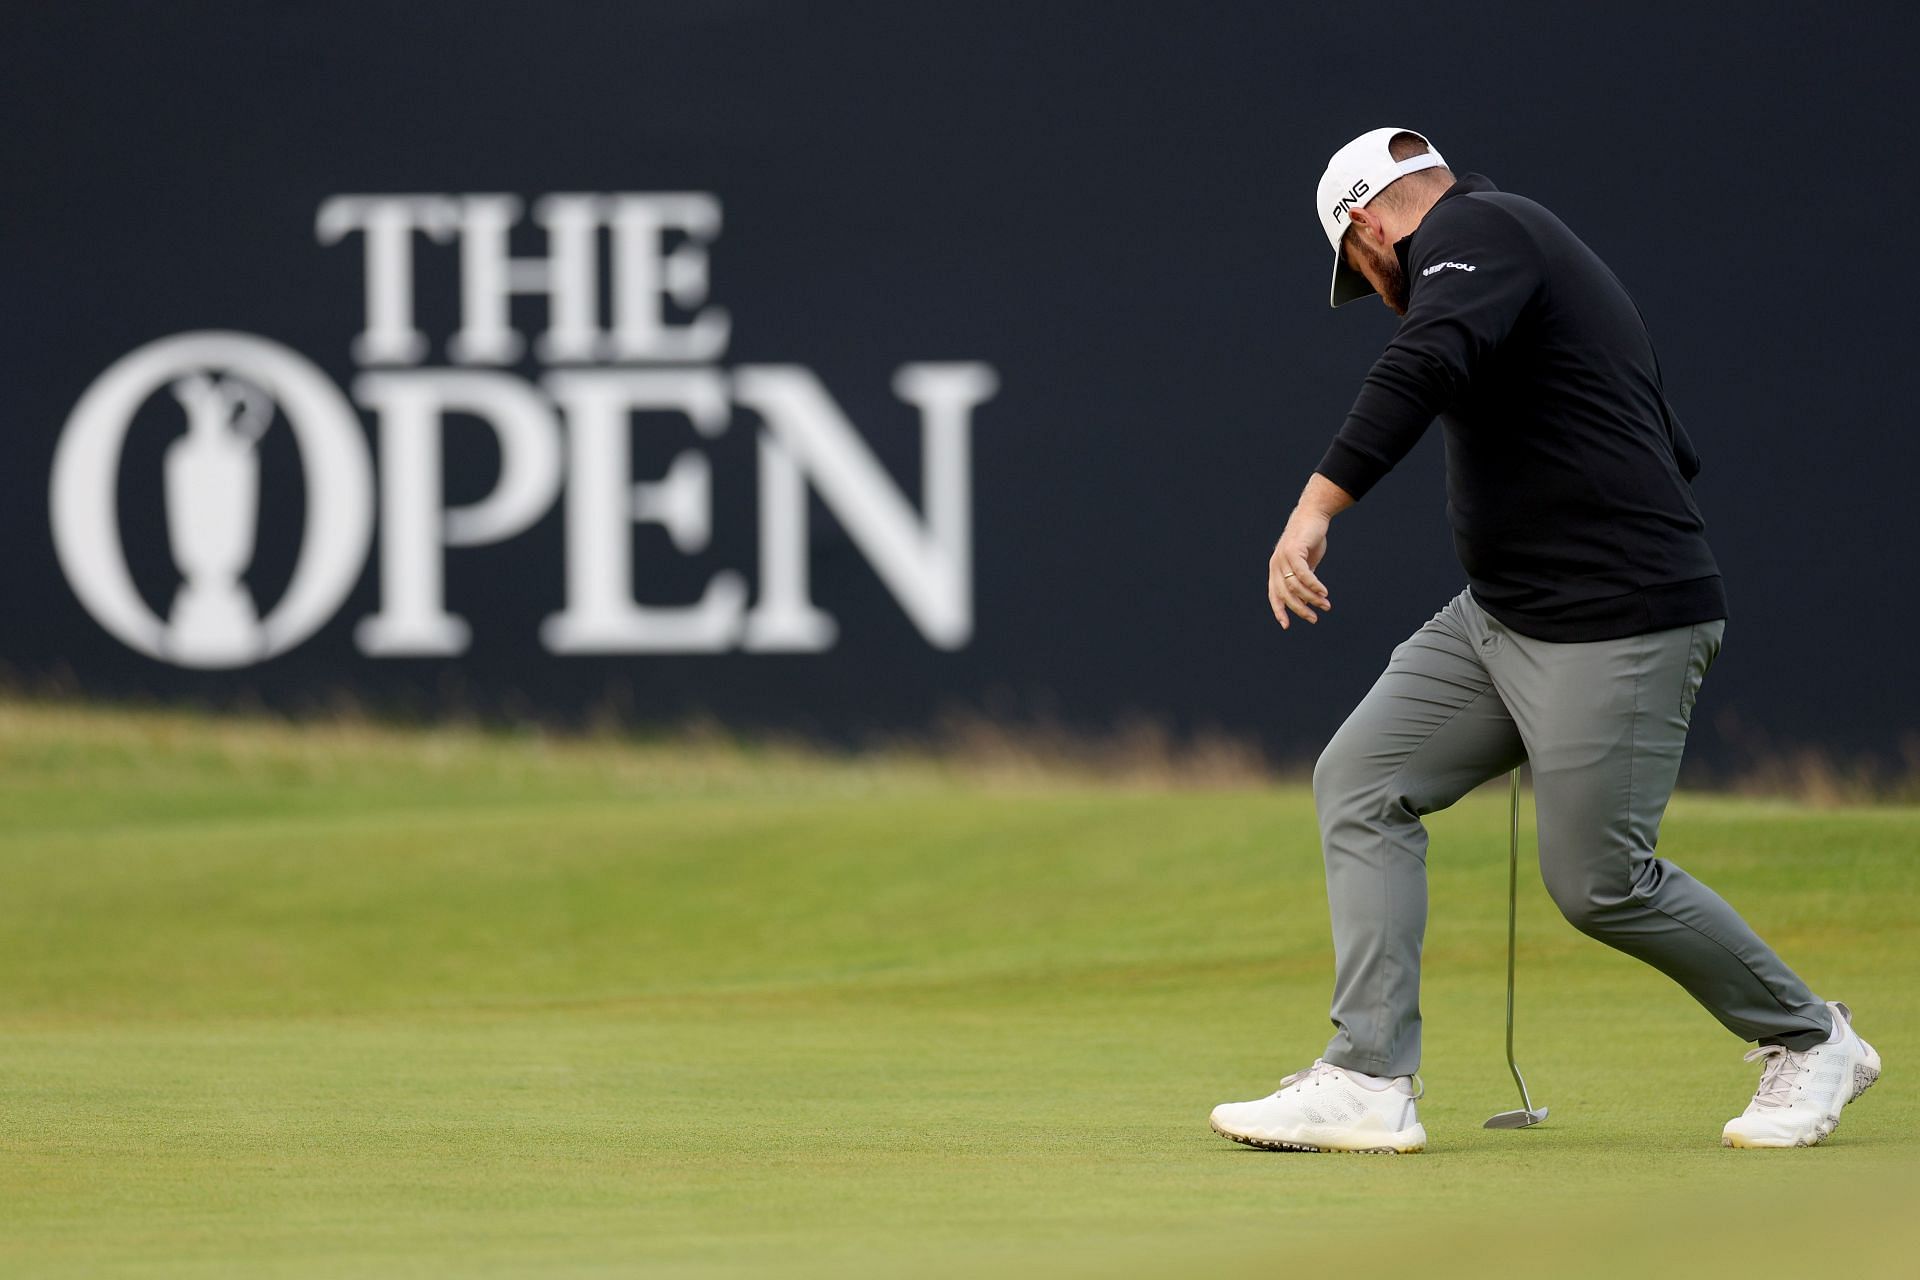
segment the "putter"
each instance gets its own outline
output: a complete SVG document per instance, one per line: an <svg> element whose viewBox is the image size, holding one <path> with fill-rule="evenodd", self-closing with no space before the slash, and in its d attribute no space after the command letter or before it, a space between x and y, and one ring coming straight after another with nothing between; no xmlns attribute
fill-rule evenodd
<svg viewBox="0 0 1920 1280"><path fill-rule="evenodd" d="M1510 777L1510 864L1507 985L1506 996L1506 1058L1523 1103L1522 1109L1500 1112L1485 1121L1484 1127L1491 1129L1515 1129L1529 1127L1545 1120L1548 1114L1547 1106L1534 1108L1525 1082L1515 1060L1513 1046L1518 857L1519 851L1520 770L1516 768Z"/></svg>

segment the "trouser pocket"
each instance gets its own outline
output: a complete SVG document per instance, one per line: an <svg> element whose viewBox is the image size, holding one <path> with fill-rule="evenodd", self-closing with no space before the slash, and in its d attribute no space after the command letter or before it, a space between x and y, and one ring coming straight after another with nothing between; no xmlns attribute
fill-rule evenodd
<svg viewBox="0 0 1920 1280"><path fill-rule="evenodd" d="M1716 620L1694 625L1690 630L1688 658L1683 675L1678 708L1682 721L1690 724L1690 716L1706 674L1720 651L1724 633L1725 620Z"/></svg>

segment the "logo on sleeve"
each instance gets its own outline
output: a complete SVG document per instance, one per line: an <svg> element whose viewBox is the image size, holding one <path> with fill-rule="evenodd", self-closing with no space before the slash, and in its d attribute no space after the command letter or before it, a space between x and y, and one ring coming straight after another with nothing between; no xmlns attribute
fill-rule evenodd
<svg viewBox="0 0 1920 1280"><path fill-rule="evenodd" d="M1477 269L1474 265L1451 261L1444 261L1425 268L1421 273L1423 277L1431 276L1445 269L1450 268L1467 272L1472 272Z"/></svg>

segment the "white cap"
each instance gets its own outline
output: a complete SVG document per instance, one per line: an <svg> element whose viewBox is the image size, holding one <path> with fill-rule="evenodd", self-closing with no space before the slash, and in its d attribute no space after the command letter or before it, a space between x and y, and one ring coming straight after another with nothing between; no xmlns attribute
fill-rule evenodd
<svg viewBox="0 0 1920 1280"><path fill-rule="evenodd" d="M1390 155L1389 140L1403 133L1428 141L1414 130L1388 127L1368 131L1342 147L1330 160L1318 186L1316 199L1323 228L1335 252L1329 305L1335 307L1376 292L1363 275L1348 265L1341 250L1341 241L1349 225L1348 210L1364 206L1399 177L1446 164L1428 142L1428 152L1397 161Z"/></svg>

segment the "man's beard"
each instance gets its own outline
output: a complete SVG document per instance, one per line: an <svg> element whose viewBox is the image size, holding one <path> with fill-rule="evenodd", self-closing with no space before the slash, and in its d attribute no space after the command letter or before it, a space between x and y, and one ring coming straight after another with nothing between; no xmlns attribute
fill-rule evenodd
<svg viewBox="0 0 1920 1280"><path fill-rule="evenodd" d="M1395 253L1390 252L1373 260L1372 265L1380 277L1378 290L1386 304L1396 315L1405 316L1408 304L1408 288L1406 276Z"/></svg>
<svg viewBox="0 0 1920 1280"><path fill-rule="evenodd" d="M1407 311L1407 273L1400 268L1400 255L1390 248L1380 254L1368 240L1359 240L1348 252L1348 266L1366 269L1362 273L1394 315L1405 315ZM1361 263L1354 263L1353 258L1366 259Z"/></svg>

